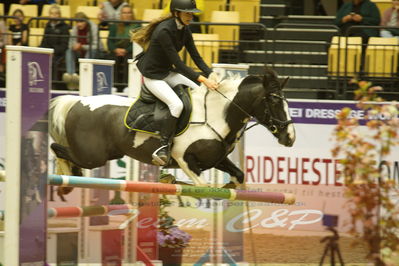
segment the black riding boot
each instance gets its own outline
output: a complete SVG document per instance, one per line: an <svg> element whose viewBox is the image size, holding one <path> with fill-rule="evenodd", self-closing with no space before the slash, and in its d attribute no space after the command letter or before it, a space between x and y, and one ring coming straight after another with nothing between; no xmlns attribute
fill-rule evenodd
<svg viewBox="0 0 399 266"><path fill-rule="evenodd" d="M171 147L176 130L177 121L178 119L172 116L170 116L162 121L162 126L160 132L161 137L160 141L161 143L161 147L155 151L152 155L153 159L153 163L157 165L163 166L168 164L170 159L170 153Z"/></svg>

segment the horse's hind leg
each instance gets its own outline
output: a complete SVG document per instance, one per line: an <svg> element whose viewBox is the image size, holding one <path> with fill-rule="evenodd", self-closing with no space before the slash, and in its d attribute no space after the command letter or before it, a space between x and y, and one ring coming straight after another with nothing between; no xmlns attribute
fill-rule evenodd
<svg viewBox="0 0 399 266"><path fill-rule="evenodd" d="M61 145L54 143L51 146L51 147L56 156L56 174L61 175L67 175L82 176L82 172L81 168L77 166L69 160L67 159L70 159L67 148ZM66 201L64 197L64 195L69 194L73 189L73 187L58 187L57 190L57 194L61 199L62 201Z"/></svg>
<svg viewBox="0 0 399 266"><path fill-rule="evenodd" d="M225 159L218 164L215 168L222 171L226 172L230 175L231 181L225 185L224 184L224 188L232 188L241 187L244 182L244 174L231 160L226 157Z"/></svg>

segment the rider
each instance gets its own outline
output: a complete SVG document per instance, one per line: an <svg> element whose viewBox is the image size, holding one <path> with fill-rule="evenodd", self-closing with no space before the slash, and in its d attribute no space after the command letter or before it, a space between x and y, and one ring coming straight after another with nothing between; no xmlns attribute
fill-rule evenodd
<svg viewBox="0 0 399 266"><path fill-rule="evenodd" d="M191 32L188 27L193 17L193 13L202 12L196 6L195 0L172 0L170 7L170 14L153 21L150 24L134 33L132 39L144 48L144 52L135 58L138 59L137 66L143 76L144 83L151 92L168 106L170 113L167 119L162 120L161 124L160 137L161 147L153 153L153 162L161 165L165 165L169 162L171 144L175 134L177 121L183 109L183 104L172 88L179 84L187 85L193 89L200 88L194 81L200 82L210 89L217 89L218 84L210 79L206 78L211 73L211 69L206 65L195 46ZM204 75L199 74L185 64L180 58L178 52L185 46L191 57Z"/></svg>

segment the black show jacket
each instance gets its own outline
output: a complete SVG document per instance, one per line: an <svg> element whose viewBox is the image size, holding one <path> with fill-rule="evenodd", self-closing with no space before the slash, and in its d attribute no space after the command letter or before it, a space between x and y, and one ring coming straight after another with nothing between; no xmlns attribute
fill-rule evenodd
<svg viewBox="0 0 399 266"><path fill-rule="evenodd" d="M174 17L162 22L157 26L152 34L149 46L147 50L143 55L139 57L137 65L143 76L153 79L164 79L169 73L171 71L179 72L195 82L199 76L194 70L184 64L184 63L180 58L178 53L184 45L195 63L199 68L207 76L211 73L211 69L208 67L199 54L193 40L192 34L188 26L184 26L180 31L178 28Z"/></svg>

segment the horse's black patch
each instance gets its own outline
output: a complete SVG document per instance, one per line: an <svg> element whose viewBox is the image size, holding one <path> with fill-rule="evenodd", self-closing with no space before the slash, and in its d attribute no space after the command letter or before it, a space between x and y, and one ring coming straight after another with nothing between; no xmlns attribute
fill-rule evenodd
<svg viewBox="0 0 399 266"><path fill-rule="evenodd" d="M169 111L167 105L158 99L147 90L143 85L139 99L133 103L131 107L128 110L125 116L125 126L132 130L154 134L159 134L161 122L164 119ZM184 107L181 115L179 118L177 126L177 135L182 134L187 128L191 115L192 110L191 95L188 88L185 88L181 85L179 85L173 88L177 95L182 100Z"/></svg>

